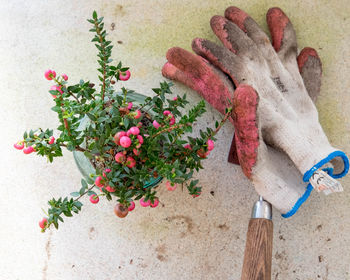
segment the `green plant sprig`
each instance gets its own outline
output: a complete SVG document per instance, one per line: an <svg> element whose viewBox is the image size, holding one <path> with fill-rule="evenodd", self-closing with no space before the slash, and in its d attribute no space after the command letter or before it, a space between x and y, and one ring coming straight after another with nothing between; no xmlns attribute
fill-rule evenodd
<svg viewBox="0 0 350 280"><path fill-rule="evenodd" d="M92 19L87 20L94 26L89 30L95 34L92 40L98 50L98 76L100 83L97 87L89 81L80 80L78 84L68 85L67 78L59 77L51 73L48 79L54 81L55 87L48 91L54 98L55 106L51 108L58 116L60 124L55 132L49 129L30 130L24 134L23 139L18 144L26 147L26 153L34 152L39 155L47 157L51 163L55 157L62 156L62 148L75 152L82 152L90 161L96 171L81 181L81 188L67 197L53 198L48 202L47 221L43 231L53 225L56 229L63 220L63 216L70 217L75 213L79 213L83 205L82 200L85 196L103 196L108 200L115 200L127 207L134 201L142 199L153 204L158 200L156 188L146 188L145 183L162 178L172 184L183 184L191 195L197 196L202 192L198 180L193 178L194 172L203 168L202 162L208 155L216 135L231 114L230 107L226 112L222 120L215 125L215 130L208 128L204 131L200 130L197 137L190 136L193 126L206 111L204 100L189 108L186 95L169 98L173 94L171 88L172 84L165 81L160 83L159 87L152 89L153 97L139 96L132 90L123 87L119 89L115 85L120 79L122 74L128 73L129 69L120 62L116 65L112 64L111 53L113 46L107 39L107 33L104 27L103 18L98 18L97 13L93 12ZM128 145L120 142L119 133L127 133Z"/></svg>

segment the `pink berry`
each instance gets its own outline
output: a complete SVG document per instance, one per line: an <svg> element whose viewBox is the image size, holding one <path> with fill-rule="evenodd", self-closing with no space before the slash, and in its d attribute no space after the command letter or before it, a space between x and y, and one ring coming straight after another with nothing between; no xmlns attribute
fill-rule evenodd
<svg viewBox="0 0 350 280"><path fill-rule="evenodd" d="M111 169L107 168L106 168L103 173L103 177L106 177L106 173L110 173L111 171Z"/></svg>
<svg viewBox="0 0 350 280"><path fill-rule="evenodd" d="M169 125L174 125L176 121L174 117L173 116L170 120Z"/></svg>
<svg viewBox="0 0 350 280"><path fill-rule="evenodd" d="M39 223L39 227L42 229L44 229L46 227L47 223L47 218L43 218Z"/></svg>
<svg viewBox="0 0 350 280"><path fill-rule="evenodd" d="M167 116L172 113L168 110L165 110L163 113L164 116Z"/></svg>
<svg viewBox="0 0 350 280"><path fill-rule="evenodd" d="M141 152L140 150L134 148L133 151L133 153L137 156L139 156Z"/></svg>
<svg viewBox="0 0 350 280"><path fill-rule="evenodd" d="M136 145L137 150L138 149L142 146L141 145L140 143Z"/></svg>
<svg viewBox="0 0 350 280"><path fill-rule="evenodd" d="M186 144L184 147L185 149L192 150L192 148L190 144Z"/></svg>
<svg viewBox="0 0 350 280"><path fill-rule="evenodd" d="M138 127L134 126L135 127L131 127L128 132L129 132L134 135L138 135L140 132L140 131Z"/></svg>
<svg viewBox="0 0 350 280"><path fill-rule="evenodd" d="M157 129L161 126L160 125L155 119L153 122L153 126Z"/></svg>
<svg viewBox="0 0 350 280"><path fill-rule="evenodd" d="M177 184L173 183L169 181L166 182L166 187L169 191L173 191L177 188Z"/></svg>
<svg viewBox="0 0 350 280"><path fill-rule="evenodd" d="M173 98L173 101L175 101L179 98L177 96Z"/></svg>
<svg viewBox="0 0 350 280"><path fill-rule="evenodd" d="M123 131L119 131L121 132L117 132L114 137L114 141L116 145L120 145L120 138L124 136L127 136L127 133Z"/></svg>
<svg viewBox="0 0 350 280"><path fill-rule="evenodd" d="M135 119L139 119L141 116L141 111L139 110L137 110L135 115L134 118Z"/></svg>
<svg viewBox="0 0 350 280"><path fill-rule="evenodd" d="M62 74L62 78L66 81L68 80L68 76L66 74Z"/></svg>
<svg viewBox="0 0 350 280"><path fill-rule="evenodd" d="M127 72L120 72L119 75L119 79L123 81L126 81L130 78L131 74L129 70L125 71Z"/></svg>
<svg viewBox="0 0 350 280"><path fill-rule="evenodd" d="M118 152L115 156L115 161L119 163L123 163L126 159L125 155L121 152Z"/></svg>
<svg viewBox="0 0 350 280"><path fill-rule="evenodd" d="M24 143L22 142L18 142L14 144L14 148L19 149L17 150L22 150L24 147Z"/></svg>
<svg viewBox="0 0 350 280"><path fill-rule="evenodd" d="M135 159L129 156L130 157L127 157L126 163L127 167L132 168L136 165L136 163Z"/></svg>
<svg viewBox="0 0 350 280"><path fill-rule="evenodd" d="M100 176L98 176L95 180L95 184L96 186L101 188L102 187L105 185L103 184L104 182L102 177Z"/></svg>
<svg viewBox="0 0 350 280"><path fill-rule="evenodd" d="M55 137L53 136L52 135L49 139L48 145L49 144L51 144L49 145L54 144L55 141Z"/></svg>
<svg viewBox="0 0 350 280"><path fill-rule="evenodd" d="M159 202L159 200L158 199L154 199L154 202L149 205L153 208L154 208L158 206Z"/></svg>
<svg viewBox="0 0 350 280"><path fill-rule="evenodd" d="M142 136L141 135L137 135L137 138L140 144L143 144L144 142L144 140Z"/></svg>
<svg viewBox="0 0 350 280"><path fill-rule="evenodd" d="M29 154L33 152L34 152L34 150L33 146L30 146L23 149L23 151L24 154Z"/></svg>
<svg viewBox="0 0 350 280"><path fill-rule="evenodd" d="M49 69L45 71L44 75L47 80L51 80L56 77L56 72L52 70Z"/></svg>
<svg viewBox="0 0 350 280"><path fill-rule="evenodd" d="M140 204L142 207L146 207L150 206L151 203L150 200L146 201L144 201L144 198L141 198L140 200Z"/></svg>
<svg viewBox="0 0 350 280"><path fill-rule="evenodd" d="M136 202L132 201L131 200L130 205L128 208L129 211L133 211L135 208L135 203Z"/></svg>
<svg viewBox="0 0 350 280"><path fill-rule="evenodd" d="M125 148L126 148L130 147L131 143L131 139L127 136L124 136L120 138L120 145Z"/></svg>
<svg viewBox="0 0 350 280"><path fill-rule="evenodd" d="M133 106L133 103L131 102L129 102L127 107L129 111L130 110L131 110Z"/></svg>
<svg viewBox="0 0 350 280"><path fill-rule="evenodd" d="M210 139L207 141L208 151L212 151L214 148L214 144L213 140Z"/></svg>
<svg viewBox="0 0 350 280"><path fill-rule="evenodd" d="M202 148L201 149L197 151L197 155L202 158L206 158L210 153L209 151L205 152L204 151Z"/></svg>
<svg viewBox="0 0 350 280"><path fill-rule="evenodd" d="M115 192L116 190L116 189L110 186L107 186L105 189L109 192Z"/></svg>
<svg viewBox="0 0 350 280"><path fill-rule="evenodd" d="M92 194L89 199L91 203L95 204L99 202L99 196L98 196L94 194Z"/></svg>
<svg viewBox="0 0 350 280"><path fill-rule="evenodd" d="M63 93L60 86L54 85L52 86L51 86L50 90L53 91L57 91L61 93L62 94ZM56 99L56 95L52 95L54 99L55 97Z"/></svg>
<svg viewBox="0 0 350 280"><path fill-rule="evenodd" d="M192 197L194 198L198 197L201 193L200 191L198 194L193 194Z"/></svg>

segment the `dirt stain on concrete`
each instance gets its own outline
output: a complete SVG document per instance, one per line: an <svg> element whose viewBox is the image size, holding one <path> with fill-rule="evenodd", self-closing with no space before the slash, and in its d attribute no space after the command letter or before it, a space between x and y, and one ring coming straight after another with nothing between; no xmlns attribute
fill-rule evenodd
<svg viewBox="0 0 350 280"><path fill-rule="evenodd" d="M229 230L229 228L225 223L224 224L220 224L219 223L218 228L225 231Z"/></svg>
<svg viewBox="0 0 350 280"><path fill-rule="evenodd" d="M186 226L186 230L185 232L181 232L180 236L182 237L186 236L187 233L193 234L194 224L192 218L182 215L174 215L176 216L171 216L166 218L166 221L170 222L174 222L178 225L180 225L182 224Z"/></svg>
<svg viewBox="0 0 350 280"><path fill-rule="evenodd" d="M43 274L43 280L47 280L47 275L48 263L50 259L51 255L51 243L52 231L49 231L48 238L47 242L46 243L45 250L47 255L47 259L45 261L44 266L42 270Z"/></svg>
<svg viewBox="0 0 350 280"><path fill-rule="evenodd" d="M90 240L92 240L96 238L97 234L97 232L94 227L91 227L89 230L89 231L88 235Z"/></svg>
<svg viewBox="0 0 350 280"><path fill-rule="evenodd" d="M162 262L166 261L168 256L166 254L166 245L164 244L162 244L158 246L155 249L155 250L157 254L157 259L161 261Z"/></svg>

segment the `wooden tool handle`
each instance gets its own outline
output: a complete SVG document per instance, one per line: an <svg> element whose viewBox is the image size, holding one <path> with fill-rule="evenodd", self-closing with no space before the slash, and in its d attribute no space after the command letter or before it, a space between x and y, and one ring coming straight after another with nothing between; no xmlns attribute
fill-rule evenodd
<svg viewBox="0 0 350 280"><path fill-rule="evenodd" d="M247 235L244 259L242 271L242 275L241 280L271 280L272 249L273 231L273 223L271 220L262 218L252 218L249 223Z"/></svg>

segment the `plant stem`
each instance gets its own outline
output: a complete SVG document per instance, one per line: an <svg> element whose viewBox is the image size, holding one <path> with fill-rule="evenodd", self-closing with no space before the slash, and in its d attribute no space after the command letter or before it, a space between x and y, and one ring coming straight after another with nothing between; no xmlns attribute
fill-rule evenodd
<svg viewBox="0 0 350 280"><path fill-rule="evenodd" d="M73 200L75 201L79 200L79 199L91 190L96 186L94 185L92 185L92 186L85 191L85 192L75 199Z"/></svg>
<svg viewBox="0 0 350 280"><path fill-rule="evenodd" d="M153 134L153 138L154 138L165 132L169 132L175 129L187 126L189 126L192 124L188 123L186 124L180 124L169 127L162 130L161 130L154 135Z"/></svg>
<svg viewBox="0 0 350 280"><path fill-rule="evenodd" d="M71 96L79 103L80 103L79 99L74 95L74 93L67 90L67 93ZM64 86L61 82L57 81L59 80L55 78L52 79L62 87Z"/></svg>
<svg viewBox="0 0 350 280"><path fill-rule="evenodd" d="M224 117L221 121L219 125L213 133L211 134L209 138L213 136L218 133L218 132L222 127L223 125L231 115L232 113L232 107L230 107L227 112L224 116Z"/></svg>
<svg viewBox="0 0 350 280"><path fill-rule="evenodd" d="M103 58L101 58L103 61L104 62L102 66L103 67L103 71L102 90L102 97L103 108L104 106L104 100L106 84L106 58L107 57L103 56ZM103 38L101 34L101 30L99 29L97 20L95 20L95 23L94 23L97 35L98 35L101 47L101 52L103 55L105 55L105 47L103 43Z"/></svg>
<svg viewBox="0 0 350 280"><path fill-rule="evenodd" d="M81 146L77 146L76 145L75 150L83 152L87 151L87 150L80 147ZM67 147L67 145L60 143L60 146L65 147Z"/></svg>

